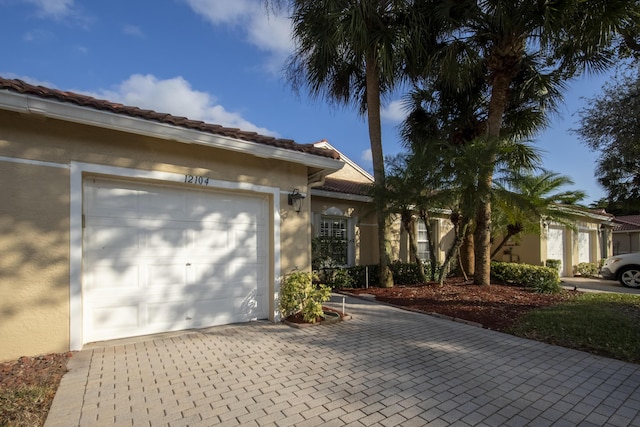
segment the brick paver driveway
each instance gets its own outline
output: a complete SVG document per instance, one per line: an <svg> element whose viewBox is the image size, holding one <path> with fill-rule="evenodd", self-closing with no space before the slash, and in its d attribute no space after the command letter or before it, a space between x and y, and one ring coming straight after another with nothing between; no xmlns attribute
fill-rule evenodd
<svg viewBox="0 0 640 427"><path fill-rule="evenodd" d="M297 329L281 324L256 322L91 346L70 359L70 372L64 377L45 426L147 425L158 426L268 425L329 426L455 425L460 426L640 426L640 366L518 338L472 326L350 298L346 307L353 319L336 324Z"/></svg>

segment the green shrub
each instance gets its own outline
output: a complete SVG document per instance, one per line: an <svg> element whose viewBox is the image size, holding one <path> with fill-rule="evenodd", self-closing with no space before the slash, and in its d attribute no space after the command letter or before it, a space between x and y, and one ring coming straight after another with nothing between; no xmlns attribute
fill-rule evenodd
<svg viewBox="0 0 640 427"><path fill-rule="evenodd" d="M379 280L379 269L378 265L357 265L359 266L348 267L346 271L352 279L352 286L359 288L365 288L367 285L367 268L368 270L368 286L373 287L378 286Z"/></svg>
<svg viewBox="0 0 640 427"><path fill-rule="evenodd" d="M525 264L498 262L493 261L491 264L491 277L495 280L510 284L534 289L536 292L545 293L558 293L561 289L557 270L546 266L536 266Z"/></svg>
<svg viewBox="0 0 640 427"><path fill-rule="evenodd" d="M574 267L574 273L586 277L598 277L600 267L598 263L592 262L583 262L578 264L578 265Z"/></svg>
<svg viewBox="0 0 640 427"><path fill-rule="evenodd" d="M394 261L390 266L392 272L395 285L414 285L422 282L419 274L418 265L414 263L403 263L399 261ZM428 265L425 268L426 271L428 269Z"/></svg>
<svg viewBox="0 0 640 427"><path fill-rule="evenodd" d="M554 269L559 273L561 265L561 260L555 259L547 259L545 262L545 266Z"/></svg>
<svg viewBox="0 0 640 427"><path fill-rule="evenodd" d="M354 277L350 274L349 269L338 267L336 268L324 268L317 271L317 281L327 286L332 289L351 288L353 287L355 281Z"/></svg>
<svg viewBox="0 0 640 427"><path fill-rule="evenodd" d="M366 275L367 267L369 276L368 287L377 287L379 284L379 265L361 265L350 267L344 269L351 279L350 286L359 288L363 288L367 286ZM390 264L394 282L394 285L404 285L409 286L421 283L417 265L412 263L403 263L399 261L395 261ZM426 273L429 271L429 263L422 264Z"/></svg>
<svg viewBox="0 0 640 427"><path fill-rule="evenodd" d="M295 271L285 276L280 288L280 296L279 307L282 314L285 318L301 312L305 322L314 323L318 317L323 316L322 304L330 298L331 291L330 288L323 285L317 285L313 284L314 276L312 273Z"/></svg>

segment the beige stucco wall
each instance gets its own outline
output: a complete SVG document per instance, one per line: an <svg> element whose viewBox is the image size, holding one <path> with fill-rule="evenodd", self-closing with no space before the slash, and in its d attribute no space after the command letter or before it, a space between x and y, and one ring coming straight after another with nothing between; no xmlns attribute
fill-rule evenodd
<svg viewBox="0 0 640 427"><path fill-rule="evenodd" d="M11 163L0 163L0 201L0 272L0 356L0 360L44 353L67 351L69 346L69 195L64 189L69 187L69 169L45 167Z"/></svg>
<svg viewBox="0 0 640 427"><path fill-rule="evenodd" d="M345 163L344 167L328 176L332 177L331 178L369 184L374 182L368 176L364 174L356 168L352 167L349 163Z"/></svg>
<svg viewBox="0 0 640 427"><path fill-rule="evenodd" d="M612 235L613 255L623 254L628 253L636 252L640 252L640 232L636 231L623 231L619 232L613 232Z"/></svg>
<svg viewBox="0 0 640 427"><path fill-rule="evenodd" d="M579 252L579 232L590 233L588 255L590 262L597 262L611 252L611 242L610 238L605 238L604 244L606 248L603 253L603 235L600 229L601 221L589 218L576 218L574 228L557 224L553 226L562 228L564 253L563 260L563 276L571 276L575 275L575 267L580 263ZM499 261L524 263L534 265L544 265L547 259L548 241L546 235L546 229L542 227L541 235L527 235L513 239L492 259ZM494 248L501 241L502 237L498 235L494 242ZM609 236L610 232L604 235Z"/></svg>
<svg viewBox="0 0 640 427"><path fill-rule="evenodd" d="M287 193L295 188L307 193L307 168L301 165L255 157L206 147L156 139L3 111L0 115L0 152L3 157L48 163L34 165L0 160L1 197L0 216L0 247L2 251L0 278L0 361L22 356L69 350L69 232L70 199L81 197L70 193L69 165L71 161L141 170L208 176L212 180L247 183L280 188L280 269L283 274L294 267L310 269L310 206L307 198L299 215L287 203ZM270 284L272 291L278 278L271 277ZM273 203L271 199L270 217L274 220ZM272 314L275 302L272 297ZM272 266L275 256L271 253Z"/></svg>
<svg viewBox="0 0 640 427"><path fill-rule="evenodd" d="M314 214L321 215L331 208L336 208L343 212L345 217L352 218L354 221L355 233L354 237L355 253L355 261L356 265L378 264L377 229L376 217L373 211L373 204L364 202L315 196L311 200L311 210ZM311 238L317 234L317 230L312 229L309 235Z"/></svg>

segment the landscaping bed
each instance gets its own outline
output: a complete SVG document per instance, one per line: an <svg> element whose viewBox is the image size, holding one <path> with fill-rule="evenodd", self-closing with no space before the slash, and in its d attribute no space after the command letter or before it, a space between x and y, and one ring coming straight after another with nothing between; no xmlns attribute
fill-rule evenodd
<svg viewBox="0 0 640 427"><path fill-rule="evenodd" d="M563 291L557 294L547 294L537 293L522 287L493 284L489 286L477 286L465 281L461 278L450 278L442 286L436 283L412 286L396 286L392 288L344 289L340 291L357 295L366 294L374 295L378 301L429 313L436 313L481 324L485 328L500 331L505 331L514 325L515 321L523 314L537 308L551 306L571 299L580 293L571 291Z"/></svg>

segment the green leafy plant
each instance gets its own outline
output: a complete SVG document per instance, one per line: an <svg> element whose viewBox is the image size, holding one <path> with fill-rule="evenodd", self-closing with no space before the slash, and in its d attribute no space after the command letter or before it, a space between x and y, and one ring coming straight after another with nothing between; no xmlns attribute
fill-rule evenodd
<svg viewBox="0 0 640 427"><path fill-rule="evenodd" d="M591 262L583 262L578 264L578 265L574 267L574 273L578 274L584 277L598 277L599 270L600 268L599 263Z"/></svg>
<svg viewBox="0 0 640 427"><path fill-rule="evenodd" d="M491 273L492 279L516 286L531 288L540 293L557 293L561 291L561 288L557 270L546 266L537 266L525 264L498 262L491 262Z"/></svg>
<svg viewBox="0 0 640 427"><path fill-rule="evenodd" d="M305 322L311 323L315 323L318 318L323 316L322 304L330 298L331 290L328 286L314 284L314 274L306 272L295 271L285 276L280 288L280 296L279 307L281 312L285 318L296 314L301 313Z"/></svg>
<svg viewBox="0 0 640 427"><path fill-rule="evenodd" d="M559 273L561 265L561 260L555 259L547 259L545 262L545 266L554 269Z"/></svg>

